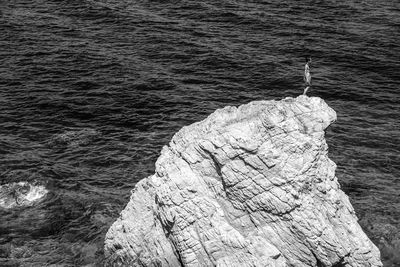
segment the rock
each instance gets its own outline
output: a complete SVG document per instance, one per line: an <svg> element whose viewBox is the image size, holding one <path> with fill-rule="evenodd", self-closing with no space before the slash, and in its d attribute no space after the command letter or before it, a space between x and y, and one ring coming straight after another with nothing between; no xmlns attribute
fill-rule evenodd
<svg viewBox="0 0 400 267"><path fill-rule="evenodd" d="M21 182L5 184L0 186L0 207L5 209L9 209L17 207L21 207L33 205L35 203L42 200L47 195L48 191L43 185L37 184L32 184L25 181L21 181Z"/></svg>
<svg viewBox="0 0 400 267"><path fill-rule="evenodd" d="M382 266L379 251L363 232L357 222L357 218L348 198L341 190L335 174L336 164L327 157L328 149L323 132L336 118L336 113L321 98L300 96L279 101L258 101L237 107L226 107L216 111L204 120L182 128L163 149L156 163L155 174L139 182L132 191L131 199L117 220L108 231L105 241L105 266L310 266Z"/></svg>

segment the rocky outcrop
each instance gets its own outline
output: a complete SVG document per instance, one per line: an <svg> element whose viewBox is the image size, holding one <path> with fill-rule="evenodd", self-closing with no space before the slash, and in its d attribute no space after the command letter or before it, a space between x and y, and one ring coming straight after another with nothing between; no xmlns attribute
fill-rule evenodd
<svg viewBox="0 0 400 267"><path fill-rule="evenodd" d="M324 130L337 118L335 113L321 98L301 96L278 101L258 101L237 107L226 107L216 111L203 121L182 128L172 139L169 145L164 147L156 164L155 174L139 182L132 191L131 199L119 218L108 231L105 242L106 265L113 266L381 266L379 251L365 235L357 222L357 218L347 196L340 189L335 173L335 164L327 157L328 147L324 138Z"/></svg>

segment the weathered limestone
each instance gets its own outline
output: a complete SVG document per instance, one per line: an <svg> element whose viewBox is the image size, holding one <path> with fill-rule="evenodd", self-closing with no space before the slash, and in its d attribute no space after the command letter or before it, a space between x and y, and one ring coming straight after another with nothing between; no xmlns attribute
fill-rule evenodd
<svg viewBox="0 0 400 267"><path fill-rule="evenodd" d="M139 182L132 191L131 200L106 235L105 246L106 266L301 266L381 266L379 251L362 231L347 196L341 191L335 173L335 164L327 157L328 147L324 138L324 130L337 118L335 113L321 98L301 96L278 101L258 101L237 107L227 107L216 111L203 121L182 128L163 149L157 162L155 174Z"/></svg>

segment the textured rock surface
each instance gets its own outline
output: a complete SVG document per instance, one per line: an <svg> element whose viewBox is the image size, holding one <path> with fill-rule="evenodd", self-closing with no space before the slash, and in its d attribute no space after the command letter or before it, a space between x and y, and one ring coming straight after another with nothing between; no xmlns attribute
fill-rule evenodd
<svg viewBox="0 0 400 267"><path fill-rule="evenodd" d="M300 96L279 101L258 101L237 107L228 107L216 111L204 120L181 129L163 149L157 162L155 174L139 182L132 191L131 199L119 218L108 231L105 242L106 265L117 266L325 266L381 266L379 251L366 236L358 224L354 211L347 197L341 190L335 175L335 164L327 156L328 149L323 132L336 118L335 112L320 98Z"/></svg>

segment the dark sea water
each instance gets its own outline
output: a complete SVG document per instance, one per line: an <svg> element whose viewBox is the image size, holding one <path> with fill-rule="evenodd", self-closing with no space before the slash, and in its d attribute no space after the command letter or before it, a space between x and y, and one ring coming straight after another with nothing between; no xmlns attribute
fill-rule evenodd
<svg viewBox="0 0 400 267"><path fill-rule="evenodd" d="M313 86L308 95L321 97L338 112L338 121L329 128L327 135L331 158L338 164L337 175L344 191L348 194L363 227L373 241L380 247L385 266L400 266L400 4L398 0L335 1L211 0L156 1L98 0L0 0L0 184L23 181L44 184L50 192L43 201L32 206L0 210L0 266L101 266L103 259L103 242L106 231L124 207L136 182L153 173L155 161L161 149L181 127L202 119L218 108L264 99L280 99L301 94L303 89L304 55L311 54L313 61L311 67Z"/></svg>

